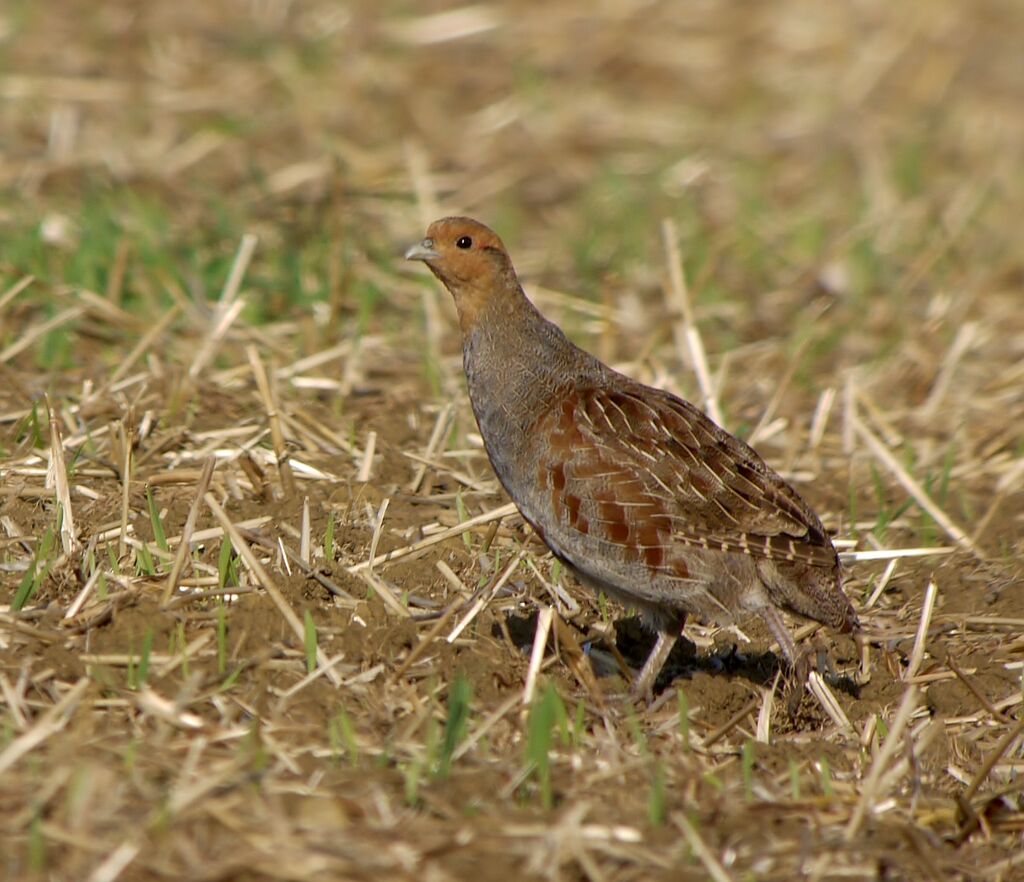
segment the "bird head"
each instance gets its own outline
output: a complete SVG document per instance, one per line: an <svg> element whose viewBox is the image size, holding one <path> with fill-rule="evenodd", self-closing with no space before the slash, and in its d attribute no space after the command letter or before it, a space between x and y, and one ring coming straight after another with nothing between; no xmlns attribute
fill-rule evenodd
<svg viewBox="0 0 1024 882"><path fill-rule="evenodd" d="M448 217L436 221L429 226L426 237L404 253L406 260L422 260L453 296L463 330L467 330L474 325L483 309L496 302L505 301L509 304L522 294L509 256L500 238L489 228L475 220L464 217Z"/></svg>

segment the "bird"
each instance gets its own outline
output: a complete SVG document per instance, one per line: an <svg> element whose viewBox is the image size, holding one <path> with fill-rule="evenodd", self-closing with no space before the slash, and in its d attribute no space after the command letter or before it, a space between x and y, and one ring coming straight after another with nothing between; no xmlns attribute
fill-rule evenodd
<svg viewBox="0 0 1024 882"><path fill-rule="evenodd" d="M844 591L840 559L821 520L799 494L746 443L728 433L692 403L616 371L570 341L559 327L545 318L525 294L504 243L492 229L469 217L446 217L431 223L424 238L404 253L406 260L423 262L450 292L457 312L470 403L493 471L521 514L550 550L584 585L635 609L658 637L632 688L635 694L649 697L688 616L724 625L751 614L761 617L794 671L799 657L780 610L848 634L859 630L858 616Z"/></svg>

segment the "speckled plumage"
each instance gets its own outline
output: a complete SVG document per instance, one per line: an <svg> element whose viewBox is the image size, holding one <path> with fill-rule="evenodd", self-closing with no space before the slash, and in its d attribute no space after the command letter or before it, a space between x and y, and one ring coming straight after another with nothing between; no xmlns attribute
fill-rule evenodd
<svg viewBox="0 0 1024 882"><path fill-rule="evenodd" d="M638 680L638 689L649 691L688 614L724 624L742 613L756 613L764 619L791 663L795 661L794 644L778 613L779 608L848 632L858 627L857 616L842 589L839 558L820 520L799 495L746 444L727 433L690 403L616 372L570 342L559 328L544 318L524 294L502 241L487 227L469 218L445 218L429 226L426 239L408 250L406 258L423 260L454 296L463 337L465 369L472 406L494 471L521 512L556 556L588 584L642 611L659 632L659 641Z"/></svg>

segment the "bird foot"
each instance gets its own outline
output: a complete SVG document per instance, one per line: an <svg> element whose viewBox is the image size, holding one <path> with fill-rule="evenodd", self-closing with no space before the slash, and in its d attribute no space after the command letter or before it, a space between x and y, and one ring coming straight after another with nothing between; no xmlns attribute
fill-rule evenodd
<svg viewBox="0 0 1024 882"><path fill-rule="evenodd" d="M811 664L812 650L806 649L796 654L790 666L789 676L785 678L784 691L786 695L786 703L787 712L791 722L796 723L799 708L812 667Z"/></svg>

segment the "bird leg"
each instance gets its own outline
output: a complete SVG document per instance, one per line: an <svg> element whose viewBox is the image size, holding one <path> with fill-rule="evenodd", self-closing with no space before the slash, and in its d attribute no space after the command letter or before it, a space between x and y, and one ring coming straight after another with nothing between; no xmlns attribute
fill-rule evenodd
<svg viewBox="0 0 1024 882"><path fill-rule="evenodd" d="M803 686L807 681L811 669L809 653L798 653L795 644L776 607L767 606L760 610L760 615L785 656L790 668L789 689L790 693L786 704L790 719L795 721L803 692Z"/></svg>
<svg viewBox="0 0 1024 882"><path fill-rule="evenodd" d="M653 693L653 689L656 679L679 637L676 633L659 630L656 642L639 675L634 681L631 691L634 697L649 699Z"/></svg>
<svg viewBox="0 0 1024 882"><path fill-rule="evenodd" d="M631 691L634 697L648 699L653 695L653 687L658 676L680 636L685 622L685 615L668 629L659 628L656 642L649 655L639 675L634 681Z"/></svg>
<svg viewBox="0 0 1024 882"><path fill-rule="evenodd" d="M792 637L778 611L774 606L765 606L759 610L759 614L778 644L783 654L786 658L791 668L795 670L798 665L798 659L796 647Z"/></svg>

